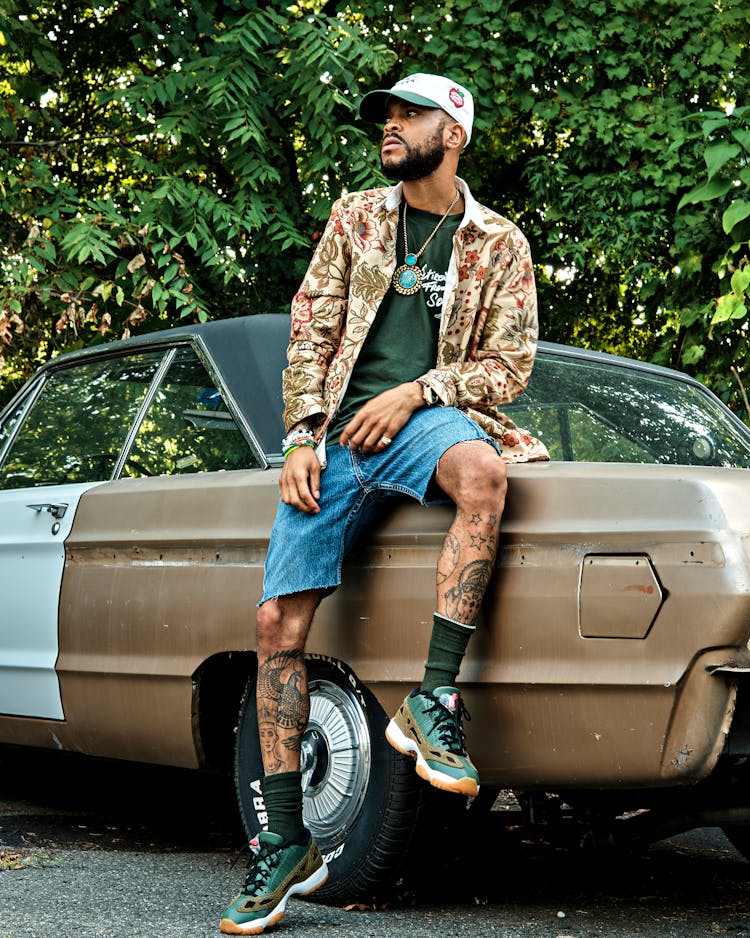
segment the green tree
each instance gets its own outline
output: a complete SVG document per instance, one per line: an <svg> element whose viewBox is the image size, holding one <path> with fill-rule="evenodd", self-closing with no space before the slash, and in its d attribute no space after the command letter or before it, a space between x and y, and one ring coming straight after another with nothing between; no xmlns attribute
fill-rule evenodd
<svg viewBox="0 0 750 938"><path fill-rule="evenodd" d="M711 273L719 279L721 293L702 305L695 303L675 310L665 331L665 350L679 343L680 360L695 367L697 375L725 399L740 397L746 419L750 417L747 389L748 315L750 304L750 105L730 110L701 112L690 117L697 129L685 139L685 146L697 145L705 163L705 177L681 198L675 233L675 244L685 262L685 271L680 271L681 279L695 280L704 275L705 257L711 262Z"/></svg>
<svg viewBox="0 0 750 938"><path fill-rule="evenodd" d="M61 349L188 320L287 309L333 195L370 180L369 146L361 128L352 125L352 96L359 71L381 72L393 59L384 44L365 39L355 23L276 4L204 0L112 2L94 6L82 0L4 2L0 54L1 132L0 199L0 339L5 339L5 382L15 386L38 361Z"/></svg>
<svg viewBox="0 0 750 938"><path fill-rule="evenodd" d="M740 384L727 378L743 376L747 356L746 321L741 305L733 306L733 331L719 330L711 312L723 287L719 277L737 262L725 258L738 234L724 231L716 202L689 218L680 200L704 178L719 117L732 123L737 134L750 83L747 54L750 22L744 0L696 0L688 5L662 0L645 6L638 0L547 0L543 3L494 0L448 0L437 7L397 1L385 11L376 2L359 8L375 33L383 32L398 55L399 72L414 68L456 74L475 90L478 101L477 136L465 154L463 171L481 199L517 219L532 242L540 291L542 335L547 338L654 360L698 374L735 408L742 409ZM732 140L732 158L724 166L736 198L742 190L747 155L744 138ZM695 114L713 115L707 137L697 125ZM701 361L696 349L701 342L709 349ZM734 277L735 286L744 281L744 272Z"/></svg>
<svg viewBox="0 0 750 938"><path fill-rule="evenodd" d="M744 0L640 3L635 0L443 0L439 3L303 2L290 6L252 0L139 0L90 6L84 0L0 1L9 13L2 28L0 142L0 337L6 340L5 380L14 383L39 359L62 347L194 318L287 309L333 198L341 191L377 182L377 130L355 121L357 96L418 69L454 75L474 89L477 101L476 132L460 169L479 199L517 221L529 237L536 258L543 337L664 362L696 373L739 410L747 356L741 204L747 199L747 140L731 135L746 132L748 23ZM722 196L704 198L695 186L721 178L732 183ZM717 168L715 146L730 146L732 155Z"/></svg>

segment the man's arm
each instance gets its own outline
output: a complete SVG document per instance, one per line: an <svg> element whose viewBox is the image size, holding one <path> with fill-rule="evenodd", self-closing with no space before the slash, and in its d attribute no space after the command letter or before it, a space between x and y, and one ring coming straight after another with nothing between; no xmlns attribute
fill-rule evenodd
<svg viewBox="0 0 750 938"><path fill-rule="evenodd" d="M349 252L341 221L341 199L333 207L331 215L301 285L292 302L292 326L287 354L288 364L282 376L282 390L285 407L283 416L286 429L292 431L308 429L311 437L316 435L325 419L323 389L329 365L340 345L346 311ZM300 445L286 454L279 484L282 501L307 513L318 513L319 508L321 468L313 445Z"/></svg>
<svg viewBox="0 0 750 938"><path fill-rule="evenodd" d="M285 406L284 423L288 430L303 420L322 415L324 411L323 389L329 365L341 345L347 305L350 258L349 242L344 233L342 200L337 200L334 204L327 226L319 242L305 276L292 302L292 320L290 342L287 350L288 364L282 376L282 389Z"/></svg>

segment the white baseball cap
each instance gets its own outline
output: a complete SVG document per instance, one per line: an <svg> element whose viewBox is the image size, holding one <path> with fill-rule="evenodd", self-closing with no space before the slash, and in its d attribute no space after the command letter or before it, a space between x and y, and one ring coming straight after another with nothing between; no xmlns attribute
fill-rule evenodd
<svg viewBox="0 0 750 938"><path fill-rule="evenodd" d="M359 106L360 117L364 120L379 123L384 121L387 101L392 97L423 106L440 108L465 129L467 145L471 137L474 113L474 104L472 94L462 85L446 77L427 73L416 73L400 80L392 88L377 90L367 93L362 99Z"/></svg>

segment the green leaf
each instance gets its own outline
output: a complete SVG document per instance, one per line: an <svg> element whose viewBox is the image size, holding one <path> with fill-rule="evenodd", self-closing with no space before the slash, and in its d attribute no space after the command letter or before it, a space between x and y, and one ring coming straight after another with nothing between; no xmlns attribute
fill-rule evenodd
<svg viewBox="0 0 750 938"><path fill-rule="evenodd" d="M723 296L718 301L716 310L711 321L711 326L727 321L731 319L740 318L746 314L745 306L741 299L731 293Z"/></svg>
<svg viewBox="0 0 750 938"><path fill-rule="evenodd" d="M688 366L694 365L704 357L706 350L705 344L697 344L685 348L682 354L681 359L683 365Z"/></svg>
<svg viewBox="0 0 750 938"><path fill-rule="evenodd" d="M730 180L722 179L712 179L707 182L701 184L695 187L683 196L678 205L678 211L684 206L688 204L694 204L713 200L724 196L731 190L732 184Z"/></svg>
<svg viewBox="0 0 750 938"><path fill-rule="evenodd" d="M705 151L704 156L708 172L708 178L711 179L731 160L738 156L741 152L741 148L738 144L718 143L707 147Z"/></svg>
<svg viewBox="0 0 750 938"><path fill-rule="evenodd" d="M750 216L750 201L742 199L737 199L727 208L722 217L722 227L727 234L731 233L737 224Z"/></svg>
<svg viewBox="0 0 750 938"><path fill-rule="evenodd" d="M750 266L746 265L744 269L736 270L732 275L730 283L733 293L738 297L745 293L750 285Z"/></svg>
<svg viewBox="0 0 750 938"><path fill-rule="evenodd" d="M59 76L63 74L63 66L57 57L48 49L37 45L32 51L32 56L37 65L45 72L52 75Z"/></svg>
<svg viewBox="0 0 750 938"><path fill-rule="evenodd" d="M750 130L740 129L735 129L732 133L733 138L737 141L748 154L750 154Z"/></svg>

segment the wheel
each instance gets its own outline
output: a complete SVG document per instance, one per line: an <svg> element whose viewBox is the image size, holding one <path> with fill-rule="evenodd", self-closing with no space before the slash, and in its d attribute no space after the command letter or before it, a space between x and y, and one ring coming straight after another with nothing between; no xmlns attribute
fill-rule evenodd
<svg viewBox="0 0 750 938"><path fill-rule="evenodd" d="M386 742L384 734L387 718L374 696L344 663L322 656L307 656L311 711L302 746L303 814L306 825L316 839L331 872L327 883L313 894L311 899L336 903L376 900L392 892L404 870L418 816L422 786L416 776L412 761L401 756ZM254 675L249 679L240 708L235 751L235 778L240 815L250 839L267 824L261 784L263 772L257 725L255 692L256 680Z"/></svg>

